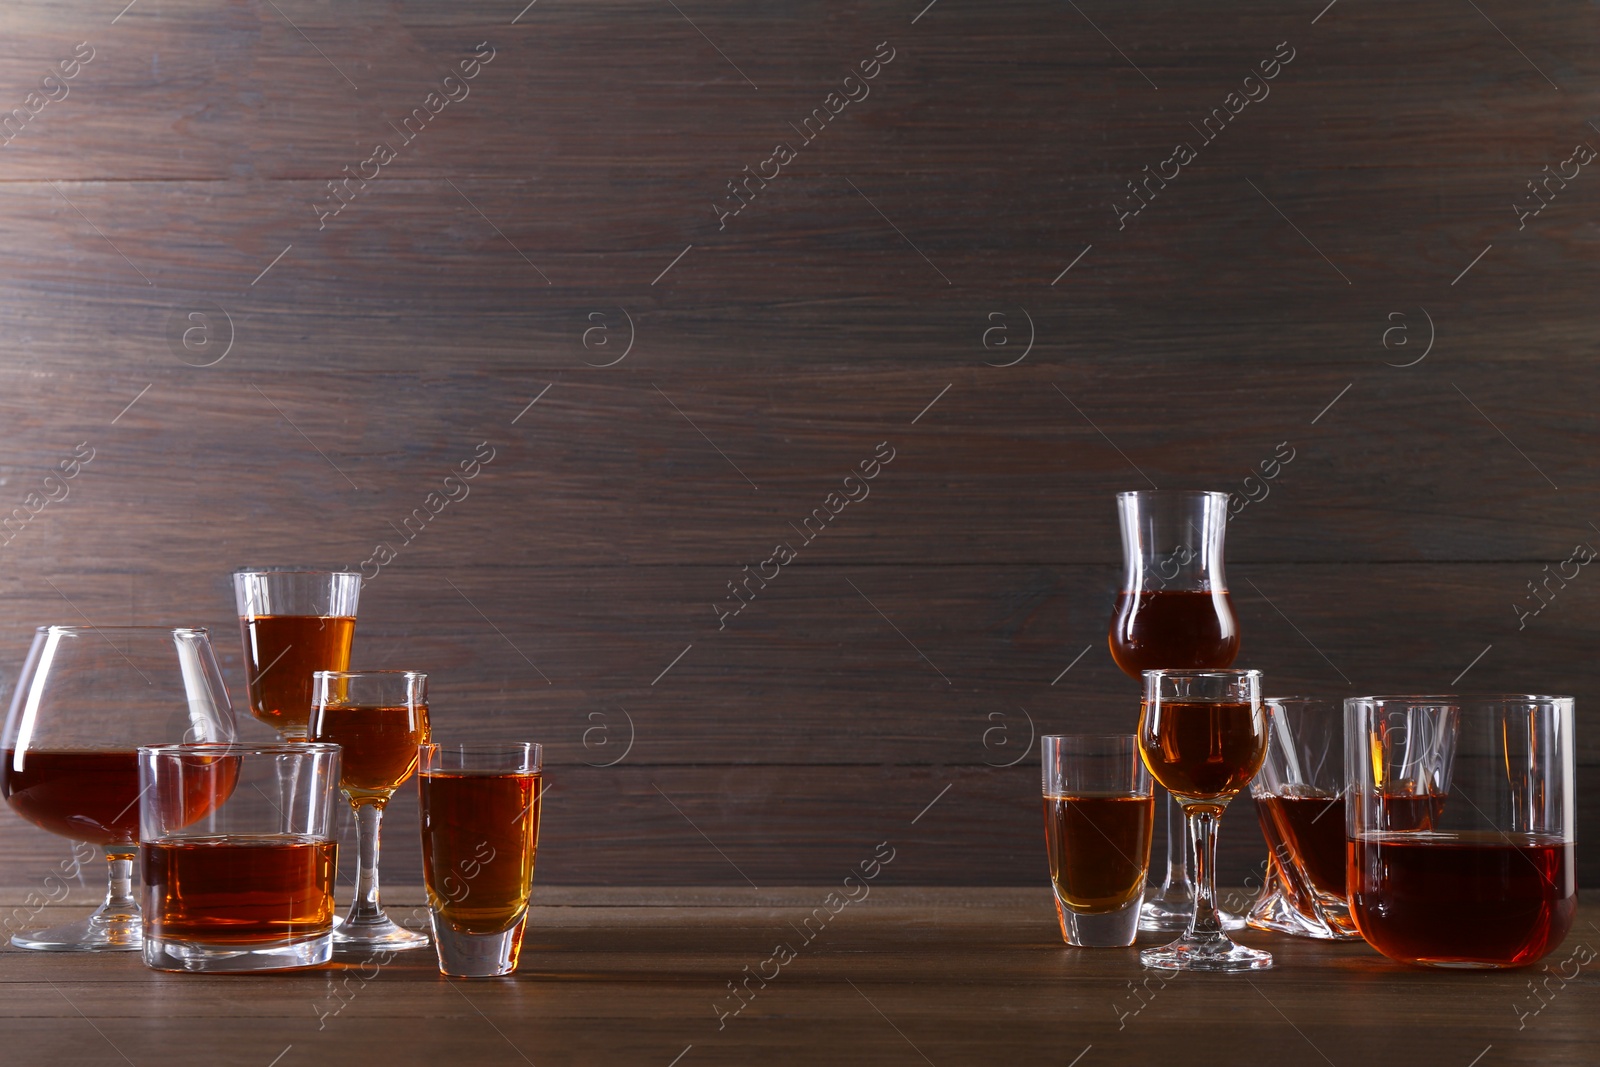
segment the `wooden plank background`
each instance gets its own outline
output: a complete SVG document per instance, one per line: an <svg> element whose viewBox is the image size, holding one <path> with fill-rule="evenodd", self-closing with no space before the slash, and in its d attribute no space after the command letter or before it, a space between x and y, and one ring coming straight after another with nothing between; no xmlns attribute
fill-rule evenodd
<svg viewBox="0 0 1600 1067"><path fill-rule="evenodd" d="M476 2L457 4L141 0L136 5L23 1L0 11L0 118L84 41L94 57L0 149L0 515L22 503L80 442L95 452L67 495L22 523L0 551L0 670L10 686L35 624L161 622L211 625L237 698L242 682L227 572L255 562L359 566L381 541L401 546L364 591L354 662L430 672L438 737L519 737L546 742L551 780L540 879L575 884L818 884L893 823L938 800L919 823L945 844L893 871L904 882L1028 885L1043 878L1031 741L1036 732L1132 728L1137 693L1103 643L1120 561L1112 494L1147 484L1235 489L1286 441L1295 457L1232 525L1228 555L1246 651L1276 693L1509 688L1577 696L1584 781L1600 761L1591 733L1599 580L1585 571L1519 630L1527 583L1600 533L1593 464L1599 178L1587 165L1518 229L1527 182L1599 140L1594 7L1576 3L1265 4L841 3ZM894 456L870 488L722 630L713 605L885 441ZM321 230L314 205L483 41L493 60ZM0 884L33 883L68 846L9 817L0 821ZM1283 42L1295 57L1211 144L1192 129ZM495 458L410 544L395 529L482 441ZM1111 205L1181 140L1200 154L1122 230ZM809 145L791 129L876 51L894 58ZM798 156L721 229L712 205L782 140ZM1225 823L1225 880L1242 881L1263 852L1247 803ZM402 797L391 816L389 877L415 882L414 804ZM1581 833L1600 830L1600 811L1584 797Z"/></svg>

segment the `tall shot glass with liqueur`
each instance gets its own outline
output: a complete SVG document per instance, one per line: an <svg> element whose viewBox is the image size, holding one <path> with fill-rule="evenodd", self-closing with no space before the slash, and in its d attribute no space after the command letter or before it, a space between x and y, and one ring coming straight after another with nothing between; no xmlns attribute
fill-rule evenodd
<svg viewBox="0 0 1600 1067"><path fill-rule="evenodd" d="M1154 806L1151 777L1140 760L1136 735L1048 735L1041 738L1043 809L1049 867L1063 939L1070 945L1084 947L1125 947L1135 942L1150 855Z"/></svg>
<svg viewBox="0 0 1600 1067"><path fill-rule="evenodd" d="M286 742L306 739L312 707L313 672L320 670L341 671L348 669L362 579L358 572L335 572L288 568L260 568L235 571L233 578L243 647L250 712L260 721L277 730Z"/></svg>
<svg viewBox="0 0 1600 1067"><path fill-rule="evenodd" d="M542 746L530 743L422 745L419 762L420 809L424 871L433 935L442 974L457 977L494 977L513 973L518 965L532 886L539 829L542 786Z"/></svg>

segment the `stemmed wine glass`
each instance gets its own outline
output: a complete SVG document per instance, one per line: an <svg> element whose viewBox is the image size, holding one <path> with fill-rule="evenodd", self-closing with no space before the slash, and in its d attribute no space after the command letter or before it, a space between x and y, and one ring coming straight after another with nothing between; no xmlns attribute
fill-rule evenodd
<svg viewBox="0 0 1600 1067"><path fill-rule="evenodd" d="M342 747L341 785L355 813L359 857L356 892L350 910L334 934L337 945L392 950L426 947L429 937L403 928L388 918L380 902L378 866L382 815L395 790L412 776L418 764L420 746L431 741L426 674L400 670L347 672L318 670L313 675L313 707L310 736L315 741L337 743Z"/></svg>
<svg viewBox="0 0 1600 1067"><path fill-rule="evenodd" d="M306 741L312 706L312 673L319 670L342 671L348 669L362 578L358 572L334 572L287 568L258 568L235 571L234 584L243 644L250 712L259 720L277 730L285 741Z"/></svg>
<svg viewBox="0 0 1600 1067"><path fill-rule="evenodd" d="M1184 934L1167 946L1141 950L1140 961L1149 967L1214 972L1235 972L1271 968L1271 954L1234 943L1227 937L1215 905L1215 850L1218 821L1232 798L1245 788L1260 769L1267 750L1267 721L1260 694L1261 673L1254 670L1189 671L1150 670L1144 673L1144 692L1138 734L1141 757L1152 775L1182 805L1196 861L1195 903Z"/></svg>
<svg viewBox="0 0 1600 1067"><path fill-rule="evenodd" d="M1228 495L1219 491L1126 491L1116 496L1125 560L1124 578L1108 634L1111 653L1119 668L1136 680L1148 669L1223 669L1232 666L1239 649L1238 623L1229 597L1223 564ZM1194 909L1194 888L1189 875L1190 852L1170 794L1166 808L1166 869L1163 884L1147 889L1139 928L1148 931L1185 930ZM1222 911L1222 921L1227 929L1243 928L1245 919Z"/></svg>
<svg viewBox="0 0 1600 1067"><path fill-rule="evenodd" d="M234 715L206 629L202 628L46 626L37 629L4 725L0 789L16 813L51 833L101 846L108 863L108 894L101 907L85 920L11 938L19 948L58 951L132 951L142 948L139 908L132 894L133 862L138 849L140 787L137 749L142 745L181 742L225 742L234 740Z"/></svg>

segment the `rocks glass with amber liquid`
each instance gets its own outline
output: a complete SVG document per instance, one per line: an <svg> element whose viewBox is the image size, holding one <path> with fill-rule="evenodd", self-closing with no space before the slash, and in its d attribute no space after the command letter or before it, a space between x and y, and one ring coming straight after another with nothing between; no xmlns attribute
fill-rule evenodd
<svg viewBox="0 0 1600 1067"><path fill-rule="evenodd" d="M1084 947L1127 947L1135 942L1150 853L1154 805L1151 778L1140 760L1136 735L1049 735L1041 737L1043 808L1048 861L1063 939L1070 945Z"/></svg>
<svg viewBox="0 0 1600 1067"><path fill-rule="evenodd" d="M1117 504L1125 562L1124 578L1107 638L1114 661L1125 673L1138 681L1144 671L1155 669L1186 670L1224 669L1232 666L1239 649L1238 625L1228 592L1223 559L1229 495L1211 491L1140 491L1118 493ZM1140 924L1145 931L1179 931L1186 928L1194 903L1188 844L1171 797L1165 805L1165 869L1161 884L1147 889ZM1243 928L1243 918L1221 912L1228 929Z"/></svg>
<svg viewBox="0 0 1600 1067"><path fill-rule="evenodd" d="M1266 716L1260 694L1260 672L1252 670L1198 671L1151 670L1144 673L1145 692L1138 733L1141 755L1152 776L1170 792L1183 810L1196 861L1194 908L1184 935L1169 945L1140 951L1141 962L1150 967L1208 972L1234 972L1271 968L1271 954L1236 944L1226 936L1215 902L1215 853L1218 822L1232 798L1245 788L1261 767L1267 748Z"/></svg>
<svg viewBox="0 0 1600 1067"><path fill-rule="evenodd" d="M1558 946L1571 929L1577 909L1574 855L1574 702L1570 696L1517 695L1356 697L1345 700L1347 774L1347 881L1351 914L1362 936L1382 954L1405 963L1438 968L1491 969L1530 966Z"/></svg>
<svg viewBox="0 0 1600 1067"><path fill-rule="evenodd" d="M358 849L357 885L354 900L334 938L339 946L404 949L425 947L429 938L395 924L384 911L380 902L379 863L381 824L386 804L400 785L411 778L417 766L419 746L430 740L426 674L412 671L372 671L352 672L316 671L313 676L313 711L309 735L313 740L342 746L341 786L354 811Z"/></svg>
<svg viewBox="0 0 1600 1067"><path fill-rule="evenodd" d="M139 754L145 964L160 970L207 973L279 970L319 965L331 959L336 843L332 834L341 756L337 745L280 742L267 744L184 744L141 747Z"/></svg>
<svg viewBox="0 0 1600 1067"><path fill-rule="evenodd" d="M532 886L539 829L542 786L542 746L531 743L423 745L418 772L424 872L434 940L441 973L456 977L494 977L513 973L518 965Z"/></svg>
<svg viewBox="0 0 1600 1067"><path fill-rule="evenodd" d="M312 702L312 674L318 670L341 671L348 669L362 579L357 572L333 572L285 568L240 569L234 573L236 604L240 622L250 708L254 717L278 731L284 741L304 740L308 734Z"/></svg>
<svg viewBox="0 0 1600 1067"><path fill-rule="evenodd" d="M1269 851L1267 873L1262 891L1247 918L1253 928L1325 940L1360 940L1350 916L1346 896L1346 782L1342 707L1331 702L1301 697L1265 698L1269 738L1267 754L1260 772L1251 783L1251 793Z"/></svg>
<svg viewBox="0 0 1600 1067"><path fill-rule="evenodd" d="M197 628L46 626L38 628L17 683L1 741L0 789L14 812L49 832L100 847L107 861L108 892L105 901L88 919L11 937L20 948L60 951L137 951L143 937L132 883L139 831L139 747L167 741L226 741L234 739L235 718L206 630Z"/></svg>

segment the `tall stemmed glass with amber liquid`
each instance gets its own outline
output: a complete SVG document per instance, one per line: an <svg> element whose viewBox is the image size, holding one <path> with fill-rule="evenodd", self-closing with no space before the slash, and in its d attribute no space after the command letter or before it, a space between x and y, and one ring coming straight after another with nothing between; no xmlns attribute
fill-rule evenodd
<svg viewBox="0 0 1600 1067"><path fill-rule="evenodd" d="M1140 754L1152 777L1170 792L1183 810L1196 862L1194 908L1184 935L1165 947L1141 950L1141 962L1150 967L1215 972L1235 972L1271 968L1271 954L1233 943L1225 932L1215 902L1215 852L1218 821L1231 799L1244 789L1260 769L1267 751L1267 720L1260 693L1261 673L1253 670L1193 671L1149 670L1144 673L1144 695L1138 732Z"/></svg>
<svg viewBox="0 0 1600 1067"><path fill-rule="evenodd" d="M282 568L239 569L233 576L242 636L250 709L255 718L277 730L285 741L306 740L312 705L312 674L319 670L342 671L348 669L362 579L358 572L335 572Z"/></svg>
<svg viewBox="0 0 1600 1067"><path fill-rule="evenodd" d="M400 785L412 777L417 768L419 747L430 740L426 674L413 671L316 671L313 676L313 711L310 740L339 744L342 749L340 783L355 812L359 856L356 892L350 910L333 935L336 946L372 947L392 950L424 947L430 943L427 936L403 928L388 918L380 902L378 869L381 823L386 804Z"/></svg>
<svg viewBox="0 0 1600 1067"><path fill-rule="evenodd" d="M234 741L233 710L206 630L197 628L46 626L38 628L16 687L0 741L0 789L14 812L49 832L101 847L107 860L108 894L102 906L86 919L45 930L15 934L11 943L22 948L52 951L138 951L142 945L141 918L133 893L133 861L139 850L140 788L138 748L162 743ZM206 798L199 798L189 812L197 819L208 811ZM218 785L215 795L224 797L228 790Z"/></svg>
<svg viewBox="0 0 1600 1067"><path fill-rule="evenodd" d="M1124 578L1107 637L1114 662L1136 681L1146 670L1205 670L1230 668L1239 650L1238 624L1228 592L1223 563L1228 494L1208 491L1140 491L1118 493L1117 502L1125 560ZM1166 804L1166 869L1162 884L1147 889L1139 928L1148 931L1179 931L1186 928L1195 904L1189 872L1189 851L1171 797ZM1227 929L1243 928L1243 918L1222 912Z"/></svg>

